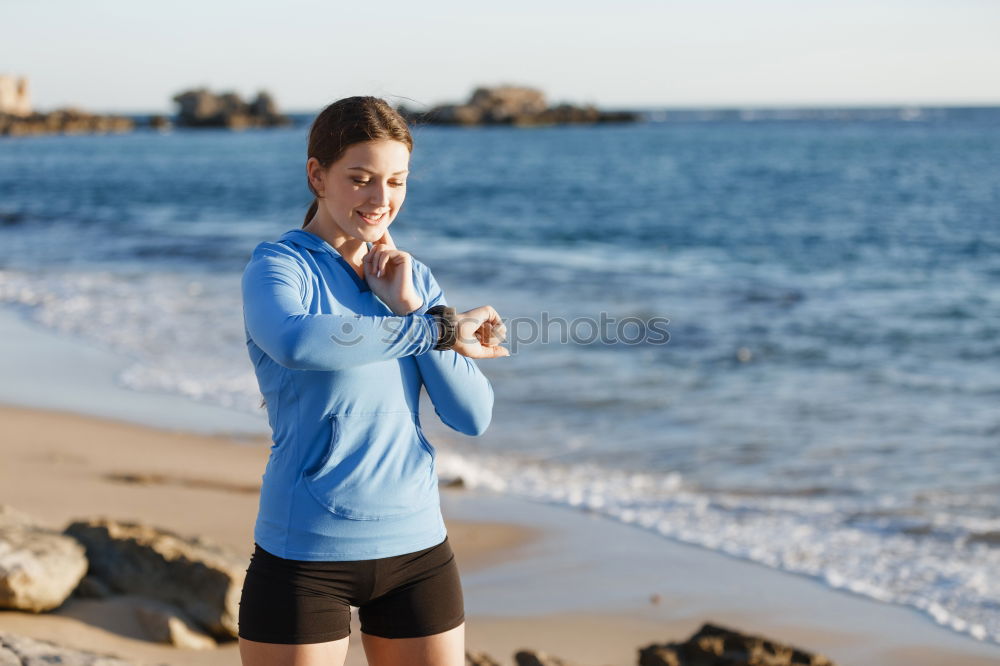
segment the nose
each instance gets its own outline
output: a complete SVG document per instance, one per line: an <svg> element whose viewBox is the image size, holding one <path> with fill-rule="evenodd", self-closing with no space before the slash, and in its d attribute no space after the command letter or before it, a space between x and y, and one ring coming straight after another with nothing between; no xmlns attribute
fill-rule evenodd
<svg viewBox="0 0 1000 666"><path fill-rule="evenodd" d="M388 206L390 199L390 193L388 184L383 183L372 187L370 191L370 203L382 207Z"/></svg>

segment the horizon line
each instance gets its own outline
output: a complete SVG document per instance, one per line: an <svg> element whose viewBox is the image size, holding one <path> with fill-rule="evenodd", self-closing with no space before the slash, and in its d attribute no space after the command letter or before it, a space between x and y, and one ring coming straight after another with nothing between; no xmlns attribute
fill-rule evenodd
<svg viewBox="0 0 1000 666"><path fill-rule="evenodd" d="M809 103L733 103L650 105L601 105L590 103L578 103L573 106L583 106L592 105L603 111L637 111L644 112L667 111L742 111L765 110L854 110L901 109L979 109L1000 108L1000 99L989 102L958 101L954 102L885 102ZM66 104L45 109L33 109L37 113L46 113L65 108L76 108L89 113L109 115L177 115L175 110L155 110L135 108L103 109L90 109L74 104ZM286 115L300 115L316 113L326 105L321 104L313 109L299 109L278 110Z"/></svg>

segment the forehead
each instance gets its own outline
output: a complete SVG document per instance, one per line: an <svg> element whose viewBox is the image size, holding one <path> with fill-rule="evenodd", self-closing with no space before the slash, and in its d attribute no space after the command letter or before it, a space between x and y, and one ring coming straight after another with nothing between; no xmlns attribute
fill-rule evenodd
<svg viewBox="0 0 1000 666"><path fill-rule="evenodd" d="M410 154L406 144L395 140L378 140L354 144L347 148L339 162L343 168L350 170L361 170L373 173L393 175L407 172Z"/></svg>

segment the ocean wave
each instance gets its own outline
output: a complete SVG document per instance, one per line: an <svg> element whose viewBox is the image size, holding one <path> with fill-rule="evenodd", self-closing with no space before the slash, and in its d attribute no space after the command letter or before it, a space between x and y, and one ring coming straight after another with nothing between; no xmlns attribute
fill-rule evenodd
<svg viewBox="0 0 1000 666"><path fill-rule="evenodd" d="M993 574L1000 566L1000 548L996 548L995 533L948 540L923 538L924 534L898 525L895 532L858 524L857 498L851 503L801 496L749 496L721 491L709 494L691 490L680 474L625 473L586 464L557 466L515 461L497 456L440 451L437 462L442 478L453 481L459 478L467 486L597 513L687 543L694 544L793 573L810 576L834 588L922 610L936 622L977 639L1000 643L1000 581ZM875 500L891 506L899 500L883 496Z"/></svg>

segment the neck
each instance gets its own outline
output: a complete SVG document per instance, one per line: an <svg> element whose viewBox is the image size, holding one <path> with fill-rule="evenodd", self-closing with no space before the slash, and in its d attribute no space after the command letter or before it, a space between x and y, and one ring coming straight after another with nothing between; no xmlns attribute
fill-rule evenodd
<svg viewBox="0 0 1000 666"><path fill-rule="evenodd" d="M320 237L335 249L353 266L360 267L367 249L364 241L344 233L334 221L326 215L321 207L303 229Z"/></svg>

